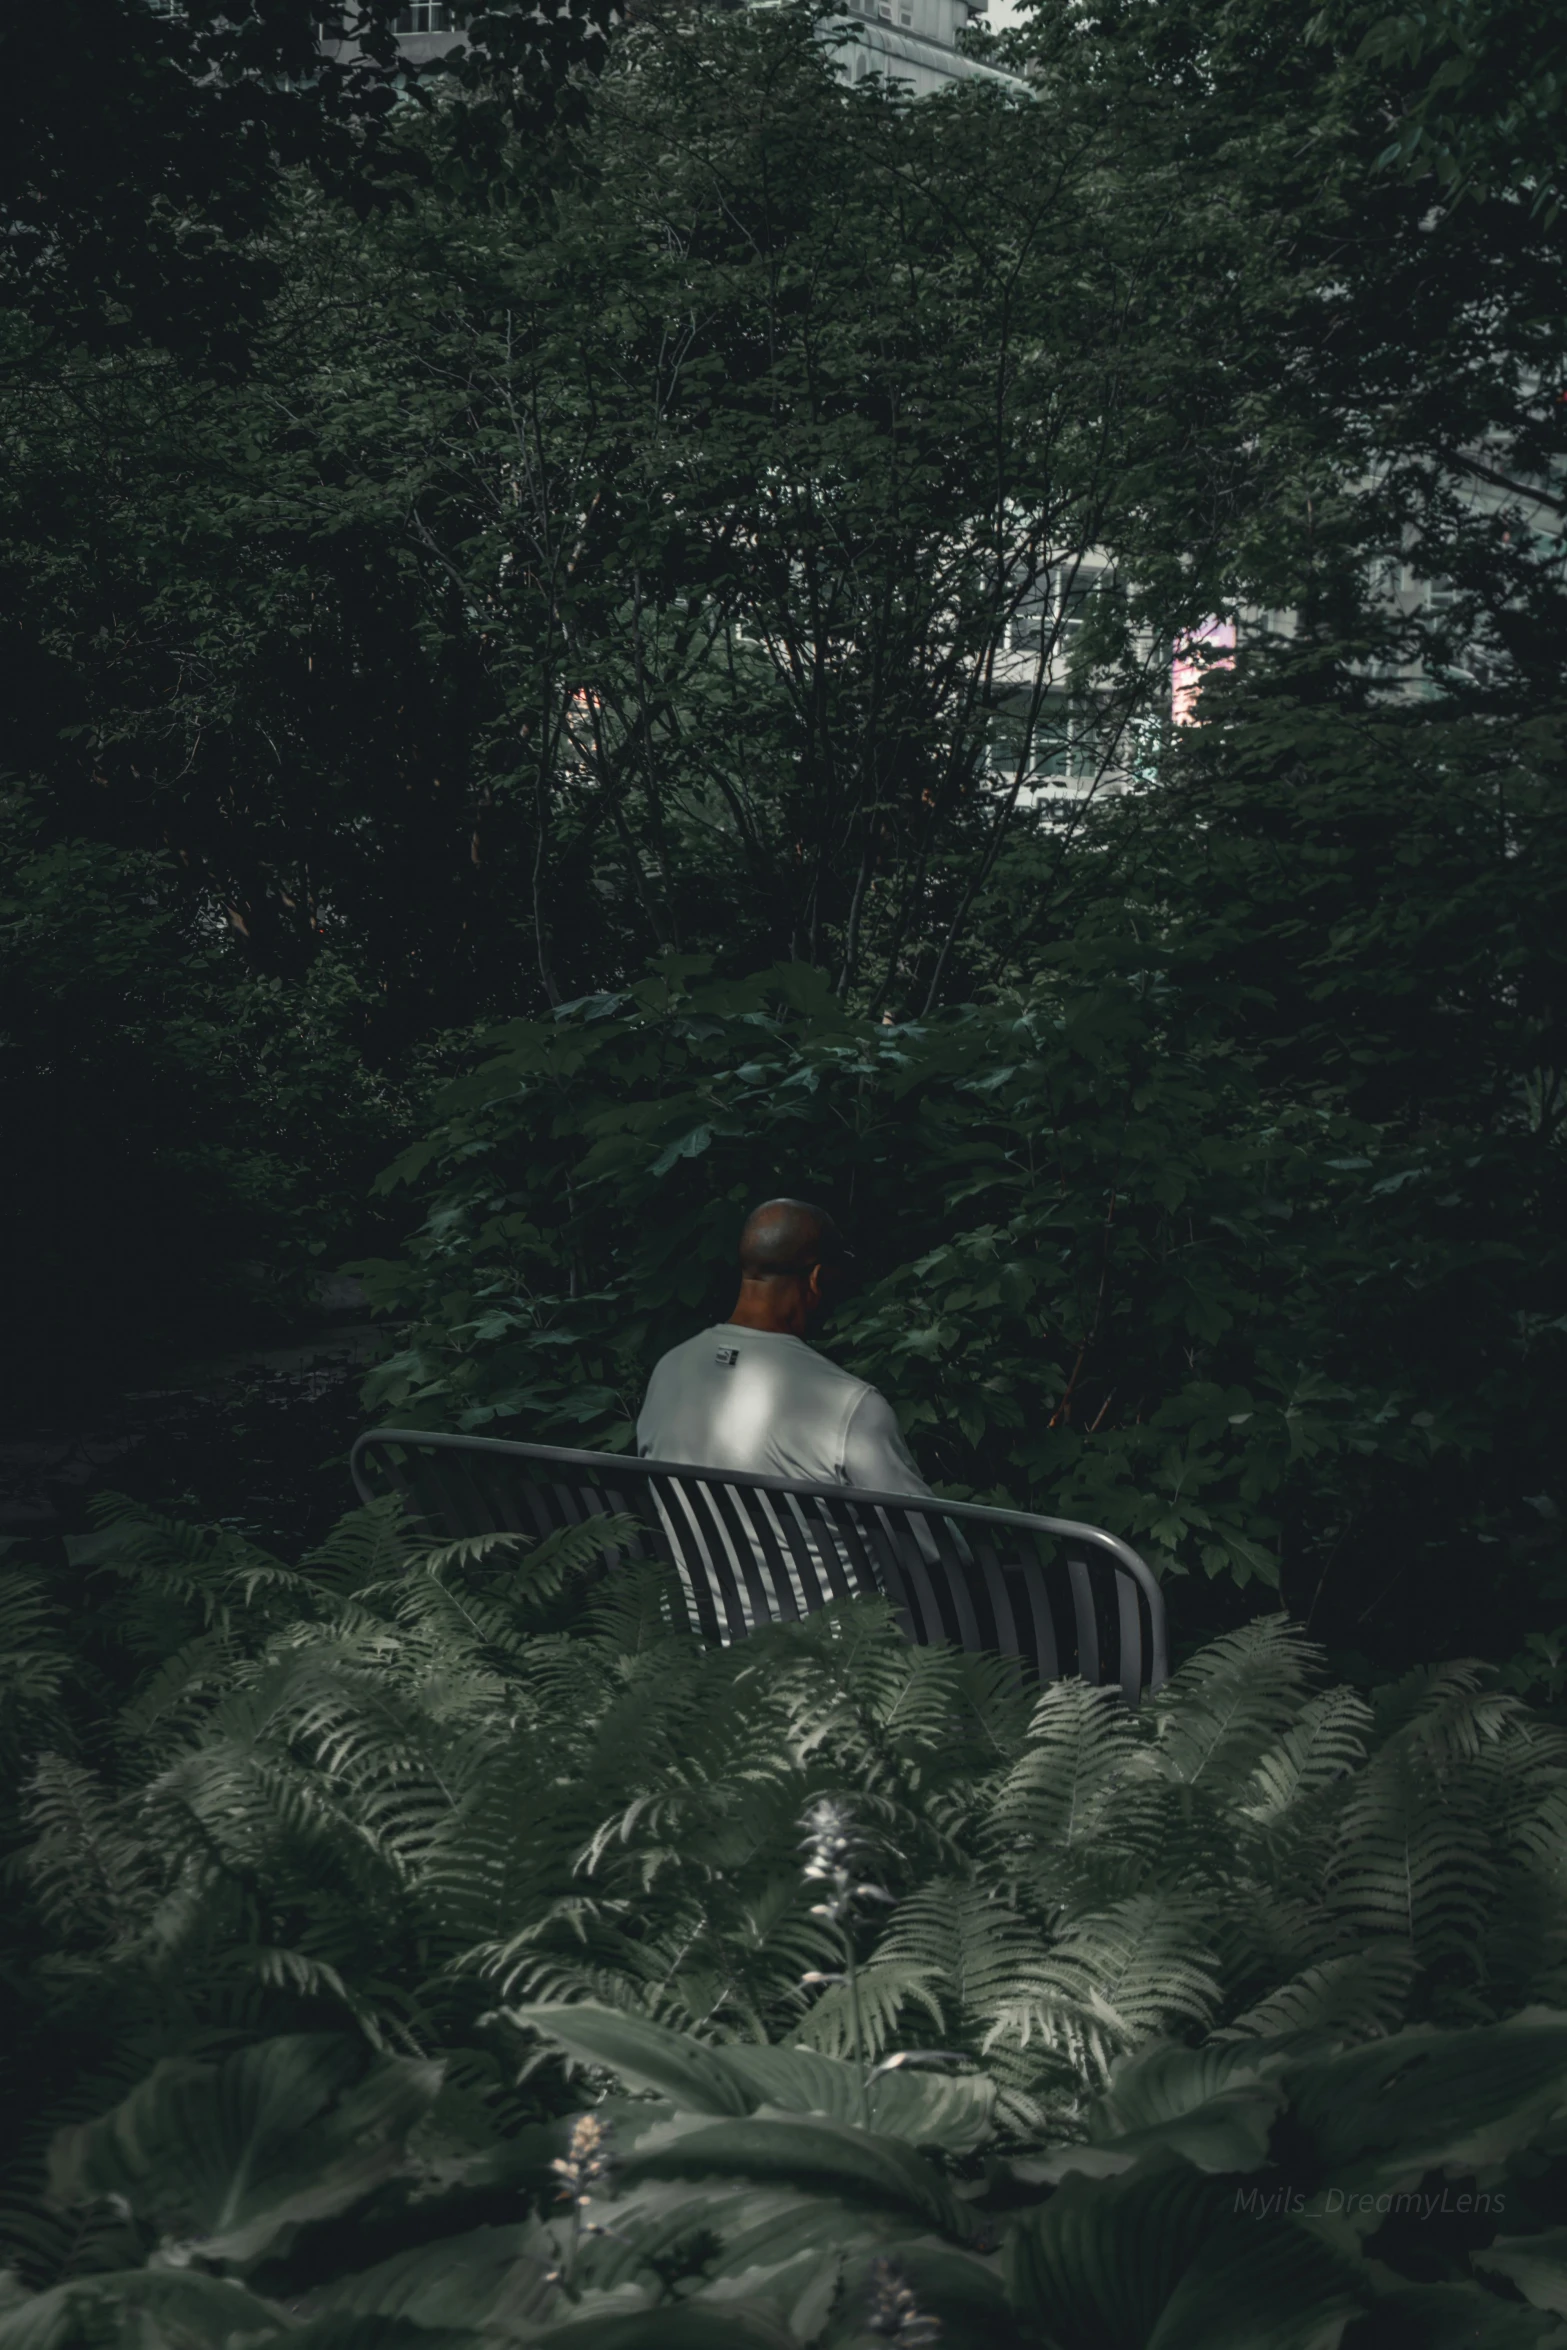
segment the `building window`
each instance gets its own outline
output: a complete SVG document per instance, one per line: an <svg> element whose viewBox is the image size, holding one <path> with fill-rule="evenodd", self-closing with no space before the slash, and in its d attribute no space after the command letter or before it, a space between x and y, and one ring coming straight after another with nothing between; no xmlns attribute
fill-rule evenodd
<svg viewBox="0 0 1567 2350"><path fill-rule="evenodd" d="M441 33L451 31L451 16L449 7L444 0L411 0L411 4L402 8L395 21L394 30L398 35Z"/></svg>
<svg viewBox="0 0 1567 2350"><path fill-rule="evenodd" d="M1084 559L1067 571L1045 576L1020 604L1011 623L1010 639L1012 650L1037 652L1053 634L1059 651L1066 652L1088 616L1088 602L1105 579L1105 566Z"/></svg>
<svg viewBox="0 0 1567 2350"><path fill-rule="evenodd" d="M1100 773L1100 748L1093 710L1080 698L1052 693L1045 696L1030 720L1022 711L996 713L992 723L988 763L992 773L1010 778L1022 771L1025 787L1032 794L1052 787L1078 785L1095 780Z"/></svg>

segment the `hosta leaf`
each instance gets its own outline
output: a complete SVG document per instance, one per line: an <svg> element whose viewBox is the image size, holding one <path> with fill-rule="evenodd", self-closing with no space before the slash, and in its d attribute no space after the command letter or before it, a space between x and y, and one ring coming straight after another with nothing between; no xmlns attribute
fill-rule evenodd
<svg viewBox="0 0 1567 2350"><path fill-rule="evenodd" d="M575 2273L579 2282L598 2292L648 2287L657 2277L700 2272L703 2288L791 2314L825 2275L835 2280L839 2259L865 2256L908 2233L907 2214L804 2193L789 2187L758 2188L746 2180L730 2184L645 2181L598 2215L606 2221L605 2231L578 2244Z"/></svg>
<svg viewBox="0 0 1567 2350"><path fill-rule="evenodd" d="M1487 2249L1472 2254L1475 2267L1496 2272L1508 2280L1534 2307L1567 2317L1567 2227L1532 2236L1496 2239Z"/></svg>
<svg viewBox="0 0 1567 2350"><path fill-rule="evenodd" d="M1110 2142L1117 2151L1136 2156L1160 2146L1180 2155L1200 2170L1212 2173L1243 2173L1255 2170L1267 2159L1272 2129L1286 2101L1279 2083L1239 2082L1187 2111Z"/></svg>
<svg viewBox="0 0 1567 2350"><path fill-rule="evenodd" d="M748 2307L736 2300L717 2303L685 2302L631 2313L593 2316L531 2335L529 2341L544 2350L799 2350L795 2337L766 2312Z"/></svg>
<svg viewBox="0 0 1567 2350"><path fill-rule="evenodd" d="M1470 2283L1403 2286L1378 2296L1366 2324L1375 2341L1417 2345L1419 2350L1547 2350L1558 2350L1564 2338L1559 2324L1543 2310L1504 2302Z"/></svg>
<svg viewBox="0 0 1567 2350"><path fill-rule="evenodd" d="M849 2124L859 2124L867 2114L873 2131L914 2144L938 2145L948 2152L969 2151L984 2143L991 2131L995 2097L994 2085L985 2077L945 2078L902 2066L880 2073L867 2083L863 2068L807 2049L735 2046L724 2049L722 2057L762 2103L781 2111L816 2113Z"/></svg>
<svg viewBox="0 0 1567 2350"><path fill-rule="evenodd" d="M831 2121L763 2113L751 2118L710 2125L632 2159L620 2174L628 2186L640 2178L737 2174L908 2211L961 2239L971 2232L967 2216L938 2172L905 2144Z"/></svg>
<svg viewBox="0 0 1567 2350"><path fill-rule="evenodd" d="M934 2328L941 2350L1005 2350L1022 2339L1008 2304L1000 2267L996 2259L957 2250L926 2237L890 2243L872 2256L852 2262L843 2279L836 2322L828 2337L829 2343L862 2340L867 2333L919 2339L922 2329Z"/></svg>
<svg viewBox="0 0 1567 2350"><path fill-rule="evenodd" d="M511 2329L521 2323L537 2323L547 2309L554 2289L547 2281L549 2265L537 2257L537 2232L531 2223L485 2228L411 2247L374 2267L334 2282L320 2298L331 2313L405 2319L426 2329Z"/></svg>
<svg viewBox="0 0 1567 2350"><path fill-rule="evenodd" d="M438 2066L370 2055L363 2043L336 2035L295 2035L258 2043L217 2064L180 2060L165 2061L110 2114L57 2135L50 2156L50 2192L67 2204L116 2193L166 2234L199 2240L203 2256L241 2261L255 2257L286 2224L340 2212L401 2165L406 2134L430 2109L439 2088Z"/></svg>
<svg viewBox="0 0 1567 2350"><path fill-rule="evenodd" d="M876 2132L915 2144L935 2146L952 2155L973 2151L986 2143L994 2133L995 2083L983 2076L942 2077L902 2069L879 2076L870 2085L871 2125Z"/></svg>
<svg viewBox="0 0 1567 2350"><path fill-rule="evenodd" d="M511 2020L552 2040L574 2058L611 2070L631 2088L649 2089L668 2097L684 2111L741 2117L762 2100L727 2059L727 2055L641 2017L596 2005L532 2005L509 2011Z"/></svg>
<svg viewBox="0 0 1567 2350"><path fill-rule="evenodd" d="M1250 2171L1265 2159L1272 2125L1285 2100L1279 2078L1288 2054L1254 2045L1227 2043L1192 2050L1164 2045L1136 2053L1119 2064L1109 2089L1089 2106L1086 2118L1090 2142L1130 2151L1162 2143L1205 2171Z"/></svg>
<svg viewBox="0 0 1567 2350"><path fill-rule="evenodd" d="M1158 2158L1119 2178L1094 2180L1077 2174L1066 2179L1042 2208L1017 2225L1008 2243L1005 2263L1009 2301L1031 2330L1037 2329L1062 2350L1141 2350L1202 2240L1233 2212L1234 2188L1174 2158Z"/></svg>
<svg viewBox="0 0 1567 2350"><path fill-rule="evenodd" d="M155 2343L160 2337L187 2345L264 2342L286 2330L282 2314L238 2285L193 2269L142 2269L74 2279L0 2311L0 2350L58 2350L89 2341L99 2345L123 2339L129 2350L141 2337Z"/></svg>
<svg viewBox="0 0 1567 2350"><path fill-rule="evenodd" d="M1347 2265L1305 2227L1283 2216L1260 2219L1230 2218L1208 2237L1182 2276L1147 2341L1147 2350L1331 2350L1366 2297L1365 2289Z"/></svg>
<svg viewBox="0 0 1567 2350"><path fill-rule="evenodd" d="M330 2350L488 2350L489 2337L469 2330L449 2327L428 2328L405 2319L328 2309L283 2336L277 2350ZM136 2350L146 2350L145 2343L136 2345ZM242 2350L240 2345L231 2345L231 2350Z"/></svg>
<svg viewBox="0 0 1567 2350"><path fill-rule="evenodd" d="M1320 2184L1353 2188L1417 2178L1428 2168L1477 2168L1496 2162L1532 2138L1546 2120L1567 2108L1567 2018L1544 2020L1536 2015L1491 2028L1440 2034L1409 2031L1287 2074L1294 2118L1313 2144Z"/></svg>

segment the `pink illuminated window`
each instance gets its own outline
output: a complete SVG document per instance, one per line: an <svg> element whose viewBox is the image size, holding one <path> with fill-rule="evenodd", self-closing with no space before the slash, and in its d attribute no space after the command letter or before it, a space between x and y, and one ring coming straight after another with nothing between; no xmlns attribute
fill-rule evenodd
<svg viewBox="0 0 1567 2350"><path fill-rule="evenodd" d="M1212 617L1176 639L1171 674L1171 711L1173 724L1182 725L1196 722L1197 704L1204 676L1210 668L1234 669L1235 623Z"/></svg>

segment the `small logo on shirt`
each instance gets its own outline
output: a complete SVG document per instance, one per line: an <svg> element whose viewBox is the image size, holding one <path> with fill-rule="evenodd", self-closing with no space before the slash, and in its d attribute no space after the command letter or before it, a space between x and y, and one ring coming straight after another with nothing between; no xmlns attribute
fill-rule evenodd
<svg viewBox="0 0 1567 2350"><path fill-rule="evenodd" d="M721 1366L732 1367L737 1363L739 1350L735 1347L720 1347L715 1350L715 1361Z"/></svg>

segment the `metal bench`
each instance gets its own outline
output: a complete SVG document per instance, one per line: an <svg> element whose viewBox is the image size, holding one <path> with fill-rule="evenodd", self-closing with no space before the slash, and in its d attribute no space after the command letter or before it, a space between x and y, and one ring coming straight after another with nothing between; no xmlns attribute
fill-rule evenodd
<svg viewBox="0 0 1567 2350"><path fill-rule="evenodd" d="M1015 1657L1044 1683L1075 1672L1091 1683L1117 1684L1129 1705L1162 1685L1168 1673L1165 1607L1155 1575L1129 1546L1101 1528L1021 1512L605 1454L419 1430L381 1429L361 1435L351 1451L351 1473L363 1501L395 1491L414 1525L440 1542L501 1530L537 1537L596 1516L627 1516L638 1528L623 1554L662 1560L676 1569L694 1628L709 1643L736 1640L762 1624L799 1619L836 1599L879 1592L892 1602L910 1639Z"/></svg>

